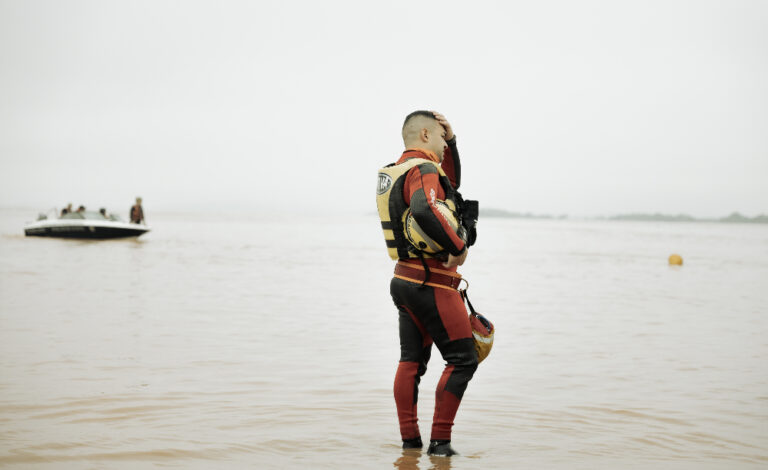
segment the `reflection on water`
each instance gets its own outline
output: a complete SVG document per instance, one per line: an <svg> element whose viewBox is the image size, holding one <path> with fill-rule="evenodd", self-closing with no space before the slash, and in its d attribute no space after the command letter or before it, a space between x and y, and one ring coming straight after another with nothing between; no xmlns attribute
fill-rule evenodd
<svg viewBox="0 0 768 470"><path fill-rule="evenodd" d="M429 456L422 454L421 450L412 449L402 450L402 455L393 463L394 467L399 470L448 470L452 468L452 458Z"/></svg>
<svg viewBox="0 0 768 470"><path fill-rule="evenodd" d="M402 455L394 463L394 467L401 470L420 470L419 464L422 454L421 450L407 449L409 450L403 450Z"/></svg>
<svg viewBox="0 0 768 470"><path fill-rule="evenodd" d="M397 316L387 293L392 266L384 251L377 220L371 217L335 221L247 218L243 220L174 215L153 217L154 231L138 240L86 241L23 238L20 231L27 214L0 211L0 466L43 469L64 468L136 469L163 466L186 468L413 468L424 469L529 468L764 468L768 463L768 334L768 227L743 225L483 220L479 241L463 271L471 283L473 304L493 321L497 329L493 352L474 375L457 416L452 445L462 454L449 459L401 449L391 385L398 359ZM420 386L421 429L429 429L440 364L432 364ZM683 267L669 268L666 257L676 251L686 259Z"/></svg>

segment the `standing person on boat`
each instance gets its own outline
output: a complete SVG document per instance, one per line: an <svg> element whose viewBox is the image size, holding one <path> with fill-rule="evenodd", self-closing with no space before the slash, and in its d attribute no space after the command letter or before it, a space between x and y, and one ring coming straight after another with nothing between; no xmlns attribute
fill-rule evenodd
<svg viewBox="0 0 768 470"><path fill-rule="evenodd" d="M459 196L456 192L460 184L461 170L455 136L451 126L443 115L430 111L415 111L406 117L402 130L405 150L397 162L380 170L377 191L377 204L390 257L397 262L390 288L392 298L399 313L400 359L394 382L394 393L404 450L423 446L417 418L418 386L430 359L432 343L436 344L446 364L436 390L436 400L428 454L438 456L449 456L457 454L450 445L452 425L465 390L477 367L478 359L473 343L472 331L463 299L457 289L461 276L455 271L466 261L469 245L450 224L439 206ZM415 248L403 233L403 216L408 208L424 234L443 248L443 254L429 255Z"/></svg>
<svg viewBox="0 0 768 470"><path fill-rule="evenodd" d="M138 224L144 223L144 215L142 205L142 197L136 197L135 204L131 207L130 212L130 222Z"/></svg>

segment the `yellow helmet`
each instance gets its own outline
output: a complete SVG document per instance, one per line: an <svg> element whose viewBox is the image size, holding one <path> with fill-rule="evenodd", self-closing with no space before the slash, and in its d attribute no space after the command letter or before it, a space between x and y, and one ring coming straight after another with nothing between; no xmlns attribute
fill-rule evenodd
<svg viewBox="0 0 768 470"><path fill-rule="evenodd" d="M492 348L493 344L495 329L494 325L484 316L474 311L473 310L469 317L473 336L473 341L478 357L478 362L482 362L489 354Z"/></svg>
<svg viewBox="0 0 768 470"><path fill-rule="evenodd" d="M444 248L428 236L418 224L412 214L409 207L403 215L404 220L403 224L405 238L418 250L428 254L436 254L444 251ZM445 201L441 200L437 200L435 204L440 212L448 222L452 229L457 233L459 229L459 223L457 215L454 209L456 207L451 200Z"/></svg>
<svg viewBox="0 0 768 470"><path fill-rule="evenodd" d="M469 283L465 279L461 279L467 282L467 288L458 291L466 302L470 311L469 319L472 330L473 340L478 359L478 362L482 362L489 354L492 348L494 339L495 329L494 325L483 315L475 311L473 306L468 297L467 291Z"/></svg>

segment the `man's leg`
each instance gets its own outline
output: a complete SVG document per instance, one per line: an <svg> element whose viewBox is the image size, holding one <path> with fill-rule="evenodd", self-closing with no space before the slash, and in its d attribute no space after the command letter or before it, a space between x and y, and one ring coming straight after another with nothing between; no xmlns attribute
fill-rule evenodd
<svg viewBox="0 0 768 470"><path fill-rule="evenodd" d="M422 312L427 316L422 319L427 333L431 336L446 362L446 366L436 389L436 399L431 438L432 441L450 441L454 419L465 390L477 367L478 362L467 312L460 295L457 291L439 288L433 288L434 310L427 309Z"/></svg>
<svg viewBox="0 0 768 470"><path fill-rule="evenodd" d="M399 306L399 326L401 350L401 355L394 383L394 393L400 426L401 435L405 447L421 447L421 443L417 413L418 387L421 377L425 374L430 355L432 342L419 321L403 306Z"/></svg>

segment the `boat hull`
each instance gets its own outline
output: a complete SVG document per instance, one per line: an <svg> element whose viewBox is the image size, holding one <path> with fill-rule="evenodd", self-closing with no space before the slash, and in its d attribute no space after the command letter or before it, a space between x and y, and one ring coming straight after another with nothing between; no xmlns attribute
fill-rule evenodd
<svg viewBox="0 0 768 470"><path fill-rule="evenodd" d="M24 229L26 237L27 236L87 239L107 239L137 237L149 231L150 227L143 225L109 221L67 220L57 219L59 220L40 221L27 225Z"/></svg>
<svg viewBox="0 0 768 470"><path fill-rule="evenodd" d="M147 230L141 230L121 228L82 226L76 227L45 227L41 228L25 229L25 236L31 236L69 238L94 239L109 239L118 238L137 237L147 232Z"/></svg>

